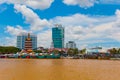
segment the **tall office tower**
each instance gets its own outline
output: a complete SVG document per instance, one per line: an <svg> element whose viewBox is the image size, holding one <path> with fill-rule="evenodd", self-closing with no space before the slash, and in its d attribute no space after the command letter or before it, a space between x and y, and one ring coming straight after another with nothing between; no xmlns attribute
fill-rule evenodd
<svg viewBox="0 0 120 80"><path fill-rule="evenodd" d="M76 43L73 41L68 41L70 42L66 43L66 48L74 48L72 49L76 48Z"/></svg>
<svg viewBox="0 0 120 80"><path fill-rule="evenodd" d="M60 25L56 24L55 27L52 28L52 37L53 47L56 48L64 48L64 27L63 29L62 25Z"/></svg>
<svg viewBox="0 0 120 80"><path fill-rule="evenodd" d="M17 47L20 49L25 49L25 42L28 37L28 33L22 33L18 35L17 38ZM30 37L32 41L32 49L37 49L37 36L33 34L30 34Z"/></svg>

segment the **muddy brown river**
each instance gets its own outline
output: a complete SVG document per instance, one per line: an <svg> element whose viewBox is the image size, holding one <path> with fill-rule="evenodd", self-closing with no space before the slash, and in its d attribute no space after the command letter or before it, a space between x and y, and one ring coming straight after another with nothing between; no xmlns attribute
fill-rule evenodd
<svg viewBox="0 0 120 80"><path fill-rule="evenodd" d="M0 59L0 80L120 80L120 61L104 60L92 60L74 59Z"/></svg>

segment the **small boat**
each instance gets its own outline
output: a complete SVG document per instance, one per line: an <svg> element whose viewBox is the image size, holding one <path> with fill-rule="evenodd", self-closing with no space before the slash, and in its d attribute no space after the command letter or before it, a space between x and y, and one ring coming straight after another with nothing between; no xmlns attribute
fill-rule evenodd
<svg viewBox="0 0 120 80"><path fill-rule="evenodd" d="M21 58L29 58L29 55L27 54L23 54L22 53Z"/></svg>
<svg viewBox="0 0 120 80"><path fill-rule="evenodd" d="M7 56L7 58L20 58L20 54L6 54Z"/></svg>
<svg viewBox="0 0 120 80"><path fill-rule="evenodd" d="M0 55L0 58L6 58L8 56L4 55Z"/></svg>
<svg viewBox="0 0 120 80"><path fill-rule="evenodd" d="M53 53L49 54L48 54L46 58L51 59L59 59L60 58L60 54L56 54Z"/></svg>
<svg viewBox="0 0 120 80"><path fill-rule="evenodd" d="M37 58L39 59L43 59L47 56L42 55L38 55Z"/></svg>
<svg viewBox="0 0 120 80"><path fill-rule="evenodd" d="M36 53L36 58L41 59L45 58L46 57L45 54L41 53L37 54Z"/></svg>

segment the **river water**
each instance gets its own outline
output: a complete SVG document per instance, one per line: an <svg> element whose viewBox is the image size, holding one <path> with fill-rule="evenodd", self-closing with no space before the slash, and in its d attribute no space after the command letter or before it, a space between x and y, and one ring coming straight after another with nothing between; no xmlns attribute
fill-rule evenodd
<svg viewBox="0 0 120 80"><path fill-rule="evenodd" d="M74 59L0 59L0 80L120 80L120 61L104 60L92 60Z"/></svg>

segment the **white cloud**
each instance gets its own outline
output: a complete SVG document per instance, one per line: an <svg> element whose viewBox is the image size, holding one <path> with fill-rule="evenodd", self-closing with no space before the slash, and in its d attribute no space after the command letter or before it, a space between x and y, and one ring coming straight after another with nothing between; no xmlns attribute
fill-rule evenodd
<svg viewBox="0 0 120 80"><path fill-rule="evenodd" d="M94 17L80 14L76 14L74 15L63 17L57 17L53 19L50 20L51 23L57 23L64 24L66 31L66 35L67 39L74 40L83 40L94 37L99 37L104 36L104 33L105 31L110 29L111 30L113 22L111 22L115 19L112 17L100 17L102 16ZM106 22L108 23L103 23Z"/></svg>
<svg viewBox="0 0 120 80"><path fill-rule="evenodd" d="M21 33L26 33L27 31L23 29L24 28L18 25L16 26L9 26L9 24L6 28L6 31L4 31L10 34L10 37L4 37L6 38L2 39L6 41L4 42L0 45L9 46L16 46L16 36L20 34Z"/></svg>
<svg viewBox="0 0 120 80"><path fill-rule="evenodd" d="M22 33L28 33L29 31L30 30L27 31L25 30L20 26L19 25L15 27L11 26L7 26L6 28L6 32L10 34L11 36L12 37L7 37L3 40L7 41L4 43L5 46L7 43L7 46L16 46L16 36ZM50 28L49 30L43 31L38 33L37 36L38 44L37 42L39 48L40 45L41 46L49 48L51 44L52 40L51 41L52 37L52 32ZM5 44L5 43L6 43L6 44Z"/></svg>
<svg viewBox="0 0 120 80"><path fill-rule="evenodd" d="M0 0L0 4L4 3L13 4L18 4L25 5L34 9L38 9L43 10L49 8L54 1L55 0Z"/></svg>
<svg viewBox="0 0 120 80"><path fill-rule="evenodd" d="M81 7L82 8L88 8L94 6L94 4L120 4L120 0L63 0L63 4L64 3L68 5L77 5Z"/></svg>
<svg viewBox="0 0 120 80"><path fill-rule="evenodd" d="M27 31L23 29L24 28L18 25L16 27L14 26L15 27L11 26L7 26L6 28L6 32L12 35L11 39L9 37L9 42L11 40L11 42L14 38L16 41L15 37L12 36L16 36L21 33L25 33L29 31L35 32L41 30L42 32L43 33L39 32L38 32L37 36L38 34L38 46L42 46L49 47L47 46L51 44L51 34L50 30L48 31L42 31L42 28L43 30L45 26L45 28L50 26L50 23L45 19L40 19L38 15L29 8L28 8L24 5L19 5L17 4L13 7L15 8L17 13L19 13L20 12L23 16L25 18L25 22L29 24L30 24L30 26ZM14 43L15 45L15 42Z"/></svg>
<svg viewBox="0 0 120 80"><path fill-rule="evenodd" d="M22 28L22 27L18 25L15 27L11 26L7 26L6 28L6 32L11 33L9 34L13 35L17 36L18 34L28 32Z"/></svg>
<svg viewBox="0 0 120 80"><path fill-rule="evenodd" d="M0 4L2 4L6 2L8 0L0 0Z"/></svg>
<svg viewBox="0 0 120 80"><path fill-rule="evenodd" d="M63 0L63 4L64 3L68 5L78 5L83 8L87 8L93 6L95 2L96 3L98 1L94 0Z"/></svg>
<svg viewBox="0 0 120 80"><path fill-rule="evenodd" d="M106 4L120 4L120 0L100 0L99 3Z"/></svg>
<svg viewBox="0 0 120 80"><path fill-rule="evenodd" d="M84 45L89 45L89 43L96 43L103 42L110 39L120 42L120 37L119 39L120 33L120 24L119 26L120 20L120 10L116 10L115 16L90 16L81 14L77 14L66 16L59 16L49 20L49 21L45 19L40 19L38 15L29 8L24 5L16 5L13 7L17 10L16 11L21 13L25 19L26 23L30 24L30 29L28 30L33 30L31 31L35 32L39 30L43 31L42 32L38 32L38 46L40 46L49 47L52 41L51 38L52 40L51 30L49 26L52 24L60 23L61 24L65 27L65 40L67 41L72 40L76 42L79 46L77 47L82 47L81 44ZM17 27L7 26L7 32L8 32L13 35L17 35L19 31L20 32L27 32L22 27L18 26ZM47 27L49 27L49 30L45 30L45 31L42 29Z"/></svg>
<svg viewBox="0 0 120 80"><path fill-rule="evenodd" d="M66 25L64 26L73 25L77 26L81 25L85 25L86 26L91 25L98 22L100 20L95 19L97 18L92 18L86 15L78 14L73 14L75 15L65 16L63 17L59 16L54 18L49 21L52 23L58 23Z"/></svg>
<svg viewBox="0 0 120 80"><path fill-rule="evenodd" d="M29 24L30 24L30 29L34 31L38 30L42 30L45 26L46 27L50 26L50 23L45 19L40 19L39 16L35 13L29 8L28 8L24 5L17 5L19 4L15 5L14 7L16 10L16 11L21 13L25 19L26 21L25 22Z"/></svg>
<svg viewBox="0 0 120 80"><path fill-rule="evenodd" d="M4 44L4 46L16 46L16 37L11 37L13 38L9 37L5 37L5 41L6 41ZM7 44L6 45L6 43L7 43Z"/></svg>
<svg viewBox="0 0 120 80"><path fill-rule="evenodd" d="M120 38L119 35L120 37L120 32L116 32L115 31L113 35L112 33L109 37L114 39L120 42ZM120 29L118 30L120 31Z"/></svg>
<svg viewBox="0 0 120 80"><path fill-rule="evenodd" d="M38 46L43 46L49 48L50 48L50 47L52 40L52 33L51 29L48 30L41 33L38 33L38 37L37 35L38 39Z"/></svg>
<svg viewBox="0 0 120 80"><path fill-rule="evenodd" d="M120 10L117 10L115 16L100 16L94 17L96 16L90 16L79 14L75 14L70 16L60 17L60 16L50 20L51 23L55 22L56 23L60 23L64 25L66 30L65 29L65 33L66 41L71 40L76 41L80 48L81 45L79 44L85 45L83 44L84 42L86 46L87 45L90 43L95 43L106 42L104 41L111 39L109 40L113 39L112 40L118 42L116 41L120 42L120 37L119 39L120 33L120 24L119 26L120 20ZM91 40L90 41L90 42L87 41ZM109 41L111 42L113 41Z"/></svg>

